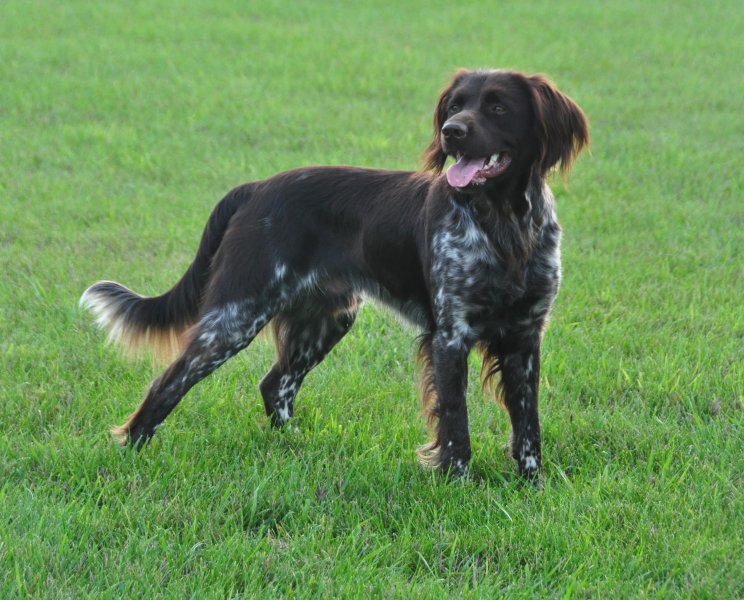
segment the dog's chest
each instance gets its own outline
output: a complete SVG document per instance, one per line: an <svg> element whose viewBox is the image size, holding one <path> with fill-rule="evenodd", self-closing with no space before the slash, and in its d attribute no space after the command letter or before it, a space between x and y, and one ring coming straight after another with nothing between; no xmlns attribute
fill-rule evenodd
<svg viewBox="0 0 744 600"><path fill-rule="evenodd" d="M512 318L513 307L528 295L537 295L548 308L557 289L560 273L557 238L553 247L542 247L519 275L523 285L514 287L514 272L509 272L509 247L499 246L499 240L490 240L467 207L455 206L432 236L431 245L432 260L431 265L432 299L435 318L439 327L450 330L453 335L472 340L492 335L503 328Z"/></svg>

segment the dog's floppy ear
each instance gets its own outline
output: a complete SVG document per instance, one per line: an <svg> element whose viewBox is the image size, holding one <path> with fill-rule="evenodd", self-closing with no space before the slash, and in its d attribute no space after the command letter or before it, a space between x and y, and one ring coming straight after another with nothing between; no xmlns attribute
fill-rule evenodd
<svg viewBox="0 0 744 600"><path fill-rule="evenodd" d="M431 142L422 155L422 162L425 170L433 170L437 173L441 173L447 158L441 147L441 128L446 120L447 105L449 101L451 92L455 86L469 71L465 69L459 69L453 76L451 82L444 88L440 94L433 117L433 137Z"/></svg>
<svg viewBox="0 0 744 600"><path fill-rule="evenodd" d="M588 146L589 142L588 122L581 108L567 96L558 90L550 80L542 75L534 75L527 78L531 88L540 156L538 162L538 166L541 175L545 175L560 162L561 175L565 178L573 162L584 146Z"/></svg>

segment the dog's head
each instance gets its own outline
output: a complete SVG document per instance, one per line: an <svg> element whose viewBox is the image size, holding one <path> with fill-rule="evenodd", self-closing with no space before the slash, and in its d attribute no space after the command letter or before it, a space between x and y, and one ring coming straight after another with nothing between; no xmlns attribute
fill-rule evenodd
<svg viewBox="0 0 744 600"><path fill-rule="evenodd" d="M588 144L588 125L583 111L568 97L562 93L543 75L527 75L512 71L473 71L459 70L440 95L434 115L434 137L422 156L425 168L441 172L449 155L457 162L447 170L447 180L456 189L473 191L482 186L499 185L535 169L543 177L554 167L560 165L561 173L566 175L573 161L584 146Z"/></svg>

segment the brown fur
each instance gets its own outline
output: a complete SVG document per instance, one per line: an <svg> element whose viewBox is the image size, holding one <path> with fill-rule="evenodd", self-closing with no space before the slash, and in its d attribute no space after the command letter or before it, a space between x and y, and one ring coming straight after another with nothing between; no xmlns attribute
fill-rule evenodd
<svg viewBox="0 0 744 600"><path fill-rule="evenodd" d="M98 282L86 291L80 303L92 310L111 338L133 351L147 344L160 356L183 352L152 384L139 408L111 433L122 443L138 446L146 441L192 387L248 345L271 319L278 359L258 386L271 424L282 425L292 417L294 398L305 377L353 326L360 296L368 295L388 305L424 331L419 350L421 397L434 440L419 449L420 461L456 475L468 474L471 451L466 401L468 352L477 345L483 354L482 384L502 400L510 414L515 438L512 453L522 474L533 481L542 469L538 404L541 335L560 281L559 254L560 231L545 178L555 167L565 176L579 151L588 144L588 127L581 109L543 76L509 71L461 71L439 95L433 119L434 135L422 158L426 173L339 167L305 167L239 186L225 196L210 216L194 261L179 282L162 296L146 298L115 282ZM449 156L458 162L447 176L440 175Z"/></svg>
<svg viewBox="0 0 744 600"><path fill-rule="evenodd" d="M438 400L435 385L433 365L431 359L431 346L432 340L430 335L425 335L420 338L417 358L419 389L422 409L431 435L431 441L417 448L417 454L422 465L432 468L439 468L439 443L434 430L439 413L438 406Z"/></svg>

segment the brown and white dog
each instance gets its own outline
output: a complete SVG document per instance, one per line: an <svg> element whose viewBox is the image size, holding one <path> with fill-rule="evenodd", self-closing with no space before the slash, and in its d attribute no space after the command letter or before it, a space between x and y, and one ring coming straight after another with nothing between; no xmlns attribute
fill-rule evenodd
<svg viewBox="0 0 744 600"><path fill-rule="evenodd" d="M97 282L82 295L81 304L92 310L111 338L130 347L145 344L162 353L177 351L179 356L150 386L141 405L114 433L121 442L135 445L148 440L189 389L249 344L264 327L272 322L278 358L259 385L267 415L276 426L287 422L293 414L293 401L304 378L351 328L364 295L391 306L423 331L419 355L423 362L424 402L435 428L433 440L421 449L422 460L453 475L467 474L471 454L466 403L467 356L475 345L484 354L484 385L500 373L499 393L512 421L511 452L523 476L535 481L541 470L541 443L538 404L541 338L560 280L560 230L546 176L559 164L564 175L588 139L588 126L582 110L543 76L503 70L458 72L440 96L434 116L434 136L424 155L425 171L403 172L343 167L306 167L236 187L217 205L207 223L195 259L179 282L161 297L143 297L115 282ZM442 175L447 156L457 161Z"/></svg>

